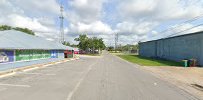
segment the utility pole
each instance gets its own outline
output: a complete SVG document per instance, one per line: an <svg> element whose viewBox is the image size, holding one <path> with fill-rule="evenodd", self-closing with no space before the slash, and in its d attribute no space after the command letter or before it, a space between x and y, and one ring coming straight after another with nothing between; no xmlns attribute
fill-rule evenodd
<svg viewBox="0 0 203 100"><path fill-rule="evenodd" d="M64 37L64 31L63 24L64 18L63 13L64 7L63 9L62 1L60 7L60 12L61 14L59 18L60 20L60 35L59 42L61 43L65 42Z"/></svg>
<svg viewBox="0 0 203 100"><path fill-rule="evenodd" d="M115 48L114 48L116 52L118 41L118 33L115 33Z"/></svg>

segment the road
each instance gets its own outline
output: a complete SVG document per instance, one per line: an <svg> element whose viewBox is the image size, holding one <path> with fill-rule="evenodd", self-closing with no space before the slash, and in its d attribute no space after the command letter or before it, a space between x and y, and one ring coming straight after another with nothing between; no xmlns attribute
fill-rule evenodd
<svg viewBox="0 0 203 100"><path fill-rule="evenodd" d="M24 72L20 72L13 76L6 77L0 79L0 100L196 100L196 98L173 85L159 79L150 74L145 71L141 70L135 65L131 64L105 52L101 57L82 57L80 60L72 61L43 68L35 70Z"/></svg>

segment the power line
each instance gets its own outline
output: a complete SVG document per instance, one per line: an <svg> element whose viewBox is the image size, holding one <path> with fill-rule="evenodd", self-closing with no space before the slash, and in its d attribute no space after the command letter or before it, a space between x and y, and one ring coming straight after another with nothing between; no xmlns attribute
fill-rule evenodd
<svg viewBox="0 0 203 100"><path fill-rule="evenodd" d="M164 38L167 38L173 36L177 34L179 34L186 31L193 29L200 26L203 26L203 22L202 24L197 25L187 29L183 30L179 32L177 32L173 34L171 34Z"/></svg>
<svg viewBox="0 0 203 100"><path fill-rule="evenodd" d="M185 21L174 27L172 26L169 28L158 33L162 33L159 35L162 35L167 32L169 32L184 25L187 23L190 23L199 19L203 17L203 14L200 15L195 17L191 19ZM156 36L152 36L151 38L158 37ZM145 40L143 39L141 40L139 41L141 41Z"/></svg>
<svg viewBox="0 0 203 100"><path fill-rule="evenodd" d="M174 27L172 26L169 28L160 32L160 33L164 33L168 31L170 31L179 27L185 25L185 23L189 23L199 19L203 17L203 13L202 15L197 16L191 19L185 21Z"/></svg>

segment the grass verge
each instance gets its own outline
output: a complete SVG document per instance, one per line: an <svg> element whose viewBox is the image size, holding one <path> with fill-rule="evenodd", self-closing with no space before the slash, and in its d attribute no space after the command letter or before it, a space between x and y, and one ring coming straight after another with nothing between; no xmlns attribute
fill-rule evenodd
<svg viewBox="0 0 203 100"><path fill-rule="evenodd" d="M155 59L146 57L142 57L138 55L116 55L123 59L128 61L134 63L144 66L181 66L183 65L179 62L165 60Z"/></svg>

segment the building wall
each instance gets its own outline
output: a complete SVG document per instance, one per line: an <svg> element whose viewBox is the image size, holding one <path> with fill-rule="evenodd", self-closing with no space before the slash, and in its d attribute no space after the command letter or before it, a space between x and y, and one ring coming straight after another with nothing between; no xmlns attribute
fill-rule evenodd
<svg viewBox="0 0 203 100"><path fill-rule="evenodd" d="M59 50L58 53L58 58L64 58L64 51L63 50Z"/></svg>
<svg viewBox="0 0 203 100"><path fill-rule="evenodd" d="M156 42L148 42L146 43L140 43L139 48L140 48L139 53L140 55L148 57L153 57L157 54L154 53L156 53L155 49L156 51L155 47L156 43L155 45Z"/></svg>
<svg viewBox="0 0 203 100"><path fill-rule="evenodd" d="M177 61L180 61L184 59L189 59L193 58L198 60L198 64L203 65L203 32L202 34L198 34L188 35L171 38L158 40L149 42L141 43L140 44L140 49L139 54L142 56L150 57L154 57L166 59Z"/></svg>
<svg viewBox="0 0 203 100"><path fill-rule="evenodd" d="M15 60L14 57L14 50L0 50L0 63L11 62L13 62Z"/></svg>
<svg viewBox="0 0 203 100"><path fill-rule="evenodd" d="M56 50L51 50L51 58L58 58L58 51Z"/></svg>
<svg viewBox="0 0 203 100"><path fill-rule="evenodd" d="M69 50L68 57L69 58L73 58L74 52L73 50Z"/></svg>
<svg viewBox="0 0 203 100"><path fill-rule="evenodd" d="M57 58L64 58L64 52L60 50L0 50L0 63L16 62L17 61L26 61L37 60L42 59Z"/></svg>
<svg viewBox="0 0 203 100"><path fill-rule="evenodd" d="M51 51L45 50L15 50L15 57L16 61L27 61L40 59L44 59L51 58Z"/></svg>
<svg viewBox="0 0 203 100"><path fill-rule="evenodd" d="M64 52L65 58L73 58L74 56L74 51L72 50L67 50L65 51Z"/></svg>

